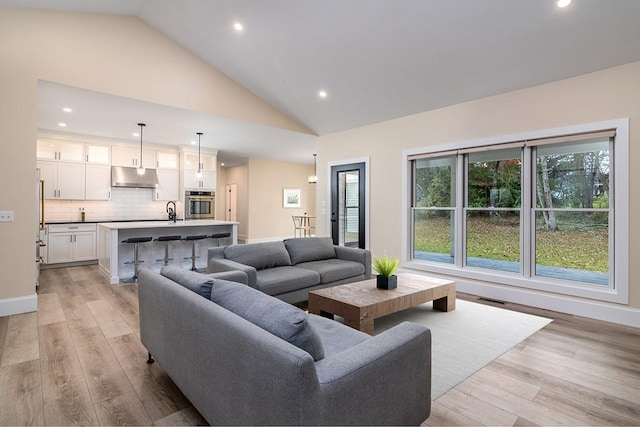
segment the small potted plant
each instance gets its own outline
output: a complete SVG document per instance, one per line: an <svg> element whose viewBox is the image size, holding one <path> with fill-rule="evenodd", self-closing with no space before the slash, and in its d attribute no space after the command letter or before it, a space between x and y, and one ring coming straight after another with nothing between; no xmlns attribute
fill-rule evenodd
<svg viewBox="0 0 640 427"><path fill-rule="evenodd" d="M395 289L397 286L397 278L394 274L399 264L399 259L386 255L377 257L373 259L373 268L378 274L376 280L377 288L384 289Z"/></svg>

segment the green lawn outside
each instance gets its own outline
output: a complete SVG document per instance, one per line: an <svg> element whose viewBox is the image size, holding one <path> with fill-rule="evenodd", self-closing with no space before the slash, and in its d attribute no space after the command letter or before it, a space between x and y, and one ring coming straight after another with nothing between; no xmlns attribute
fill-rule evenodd
<svg viewBox="0 0 640 427"><path fill-rule="evenodd" d="M542 229L537 230L536 264L541 265L597 272L608 272L608 228L565 228L557 231L549 231ZM495 220L491 218L470 217L467 227L468 231L467 256L506 261L519 262L519 226L517 220ZM451 250L451 232L449 219L444 218L431 217L415 223L415 250L420 251L448 254Z"/></svg>

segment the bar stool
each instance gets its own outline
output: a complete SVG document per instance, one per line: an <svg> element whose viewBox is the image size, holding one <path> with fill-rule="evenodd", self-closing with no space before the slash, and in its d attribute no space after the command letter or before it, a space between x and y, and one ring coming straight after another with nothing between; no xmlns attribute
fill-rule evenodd
<svg viewBox="0 0 640 427"><path fill-rule="evenodd" d="M209 238L209 236L207 235L195 235L191 236L186 236L183 240L187 241L191 241L192 245L192 253L191 257L184 257L184 259L191 259L192 261L192 265L191 270L193 271L197 271L196 265L195 264L195 260L200 257L195 255L197 254L196 253L195 244L197 240L201 240Z"/></svg>
<svg viewBox="0 0 640 427"><path fill-rule="evenodd" d="M225 233L215 233L211 235L210 234L210 238L214 239L218 239L217 240L216 246L220 246L220 240L224 238L228 238L231 237L231 233L227 232Z"/></svg>
<svg viewBox="0 0 640 427"><path fill-rule="evenodd" d="M124 264L134 264L134 275L132 278L123 280L123 282L128 283L132 283L137 282L138 275L139 269L139 264L144 262L143 260L139 260L138 246L140 243L144 243L152 241L152 237L133 237L122 241L121 243L126 244L134 244L134 260L129 262L125 262Z"/></svg>
<svg viewBox="0 0 640 427"><path fill-rule="evenodd" d="M173 258L169 258L169 243L170 241L174 241L181 240L183 236L179 235L170 235L166 236L160 236L153 241L164 242L165 247L164 254L164 258L160 259L156 259L156 261L163 261L165 266L169 265L168 264L168 261L173 260Z"/></svg>

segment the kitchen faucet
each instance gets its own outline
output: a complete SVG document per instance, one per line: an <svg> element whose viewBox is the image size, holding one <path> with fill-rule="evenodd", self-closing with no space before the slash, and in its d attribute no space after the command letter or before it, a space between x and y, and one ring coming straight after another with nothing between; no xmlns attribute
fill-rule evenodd
<svg viewBox="0 0 640 427"><path fill-rule="evenodd" d="M177 219L176 205L175 201L169 201L166 206L166 210L168 214L168 217L169 221L173 221L175 223ZM173 207L168 206L172 203Z"/></svg>

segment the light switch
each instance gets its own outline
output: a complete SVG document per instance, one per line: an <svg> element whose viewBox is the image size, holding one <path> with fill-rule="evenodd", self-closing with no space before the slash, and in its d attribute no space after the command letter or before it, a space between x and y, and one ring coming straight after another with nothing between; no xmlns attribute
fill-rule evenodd
<svg viewBox="0 0 640 427"><path fill-rule="evenodd" d="M14 212L12 211L0 211L0 222L12 222L14 219Z"/></svg>

